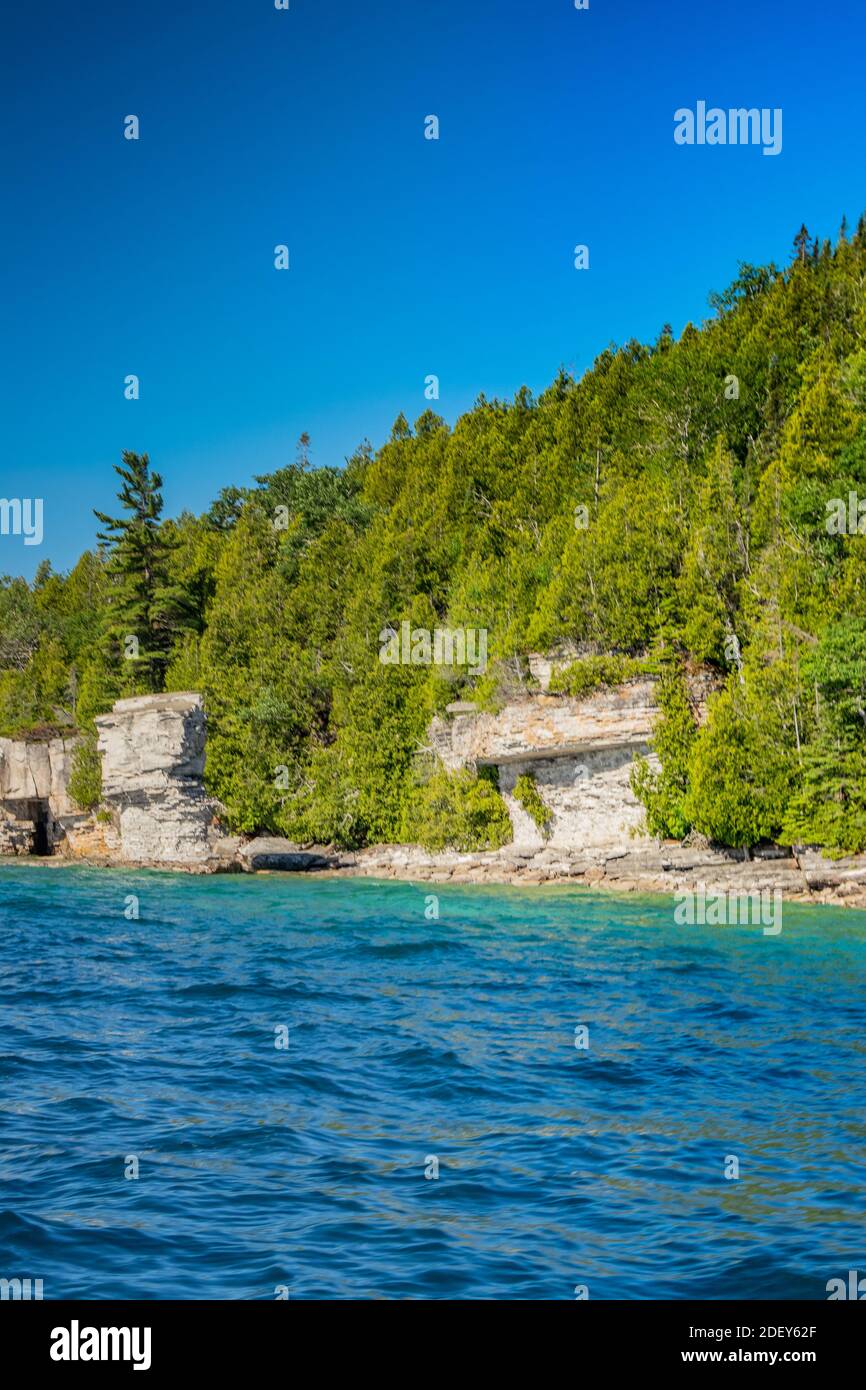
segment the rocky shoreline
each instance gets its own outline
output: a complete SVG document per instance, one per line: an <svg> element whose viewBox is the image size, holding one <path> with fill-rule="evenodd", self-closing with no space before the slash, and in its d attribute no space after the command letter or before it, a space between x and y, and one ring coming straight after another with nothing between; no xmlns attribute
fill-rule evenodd
<svg viewBox="0 0 866 1390"><path fill-rule="evenodd" d="M329 846L300 846L275 837L226 837L217 841L211 856L199 862L180 865L151 860L131 860L109 853L71 854L27 861L57 868L74 864L128 870L167 870L203 875L222 873L302 873L324 878L357 877L439 884L536 886L570 884L597 891L670 895L683 892L734 893L779 893L784 900L812 904L832 904L866 910L866 854L832 861L814 850L762 849L747 857L741 852L711 848L694 848L675 843L627 845L618 851L601 854L564 853L560 850L522 851L510 846L496 852L429 852L415 845L380 845L357 851L341 851ZM21 856L0 862L21 862Z"/></svg>
<svg viewBox="0 0 866 1390"><path fill-rule="evenodd" d="M866 909L866 855L831 862L811 849L794 854L780 849L766 849L747 858L741 853L710 848L696 849L674 844L630 846L602 855L563 855L561 851L544 850L533 855L517 854L510 847L493 854L428 853L415 847L395 846L378 847L360 852L351 865L336 870L360 875L461 883L497 883L525 885L574 883L618 892L669 893L705 888L714 892L779 892L787 901L832 902Z"/></svg>
<svg viewBox="0 0 866 1390"><path fill-rule="evenodd" d="M430 736L441 763L449 770L486 765L496 769L498 784L512 824L513 841L498 851L432 853L414 845L380 845L357 851L294 844L276 837L227 835L221 821L222 809L205 791L206 718L201 695L191 692L132 697L116 703L111 713L97 718L102 775L102 805L83 813L68 794L75 739L0 740L0 852L52 864L86 863L102 867L163 869L196 874L227 872L308 872L432 883L541 885L571 883L594 889L652 894L691 892L779 894L789 901L836 903L866 909L866 854L834 861L811 849L760 848L750 853L697 844L655 841L642 833L643 812L629 787L634 754L652 758L651 731L655 708L654 681L641 679L574 700L539 691L490 714L462 702L431 723ZM539 827L513 795L518 775L530 776L550 816L546 831Z"/></svg>
<svg viewBox="0 0 866 1390"><path fill-rule="evenodd" d="M696 849L674 844L625 846L619 851L590 855L548 849L522 852L509 847L493 853L428 852L416 846L377 846L353 853L310 850L311 863L290 865L311 872L437 883L515 885L574 884L597 890L651 894L668 894L705 889L712 892L779 892L785 900L812 903L833 903L866 910L866 855L831 862L811 849L794 854L780 849L766 849L747 858L741 853L710 848ZM267 856L260 860L255 840L244 851L248 866L252 859L255 871L283 869L276 843L269 840Z"/></svg>

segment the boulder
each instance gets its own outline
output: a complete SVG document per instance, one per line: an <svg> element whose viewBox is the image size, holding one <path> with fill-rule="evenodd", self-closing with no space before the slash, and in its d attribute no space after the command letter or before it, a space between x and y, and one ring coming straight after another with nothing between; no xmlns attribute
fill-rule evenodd
<svg viewBox="0 0 866 1390"><path fill-rule="evenodd" d="M304 849L283 838L277 837L259 836L240 848L238 856L242 866L251 871L266 869L291 872L304 872L312 870L330 869L347 866L346 860L326 849Z"/></svg>
<svg viewBox="0 0 866 1390"><path fill-rule="evenodd" d="M866 889L866 854L850 856L834 859L825 858L820 850L805 848L797 850L797 861L810 889L819 891L825 889L839 890L843 887L850 891L853 887Z"/></svg>

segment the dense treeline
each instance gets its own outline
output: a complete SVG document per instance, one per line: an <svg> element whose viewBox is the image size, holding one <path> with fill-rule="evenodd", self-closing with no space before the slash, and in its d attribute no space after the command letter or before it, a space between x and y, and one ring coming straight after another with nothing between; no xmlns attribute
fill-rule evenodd
<svg viewBox="0 0 866 1390"><path fill-rule="evenodd" d="M430 716L457 696L493 704L530 682L526 653L569 644L577 659L560 684L574 693L651 668L661 674L664 714L656 736L662 771L638 764L634 779L653 832L679 838L692 831L737 847L766 839L820 844L840 853L866 844L866 221L820 246L801 228L789 267L742 265L733 286L710 299L713 317L676 338L666 326L654 344L610 347L578 382L563 373L536 399L524 388L509 402L482 399L451 428L430 410L411 427L402 416L378 453L365 446L341 469L311 468L304 436L296 462L243 488L225 489L205 515L163 519L160 480L145 457L123 455L119 516L99 513L101 545L62 577L43 564L31 586L17 578L0 583L0 733L74 726L83 730L120 695L162 689L203 689L210 721L208 776L232 828L349 844L419 838L429 843L500 844L509 830L495 784L469 775L446 777L424 745ZM380 632L408 620L414 628L486 629L488 669L381 663ZM719 688L699 729L683 675L702 669L715 673ZM88 802L98 797L97 765L87 742L80 756L76 795Z"/></svg>

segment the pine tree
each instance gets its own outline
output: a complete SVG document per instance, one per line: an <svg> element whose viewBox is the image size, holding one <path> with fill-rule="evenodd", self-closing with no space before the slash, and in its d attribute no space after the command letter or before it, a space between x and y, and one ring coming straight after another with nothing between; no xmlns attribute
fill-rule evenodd
<svg viewBox="0 0 866 1390"><path fill-rule="evenodd" d="M151 691L161 690L174 636L188 627L185 596L170 585L168 569L169 544L160 525L163 505L161 475L151 471L148 455L124 451L122 464L114 467L123 482L117 496L128 515L116 518L95 510L94 514L105 529L97 533L100 543L108 549L108 601L102 637L110 649L113 662L122 658L130 663L128 679L122 683Z"/></svg>
<svg viewBox="0 0 866 1390"><path fill-rule="evenodd" d="M735 475L735 462L720 435L706 465L706 475L693 507L678 585L681 614L682 640L693 656L702 661L730 664L731 642L736 648L735 625L738 607L738 586L748 571L748 529L738 503Z"/></svg>
<svg viewBox="0 0 866 1390"><path fill-rule="evenodd" d="M793 243L796 253L796 257L801 264L805 264L807 257L809 247L810 235L804 223L795 237Z"/></svg>
<svg viewBox="0 0 866 1390"><path fill-rule="evenodd" d="M302 472L306 472L310 466L310 451L311 439L308 432L304 431L299 437L296 450L296 467Z"/></svg>

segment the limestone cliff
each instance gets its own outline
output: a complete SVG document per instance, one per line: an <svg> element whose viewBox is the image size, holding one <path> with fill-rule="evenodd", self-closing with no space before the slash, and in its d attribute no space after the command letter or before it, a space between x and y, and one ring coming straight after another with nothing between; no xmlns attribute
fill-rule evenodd
<svg viewBox="0 0 866 1390"><path fill-rule="evenodd" d="M67 790L75 739L25 740L0 737L0 853L49 853L64 840L68 828L84 818L68 794Z"/></svg>
<svg viewBox="0 0 866 1390"><path fill-rule="evenodd" d="M103 799L115 810L119 825L121 858L127 862L179 865L203 864L210 857L213 808L203 787L206 733L205 715L200 694L172 693L134 697L118 701L110 713L97 718L98 746L102 759Z"/></svg>
<svg viewBox="0 0 866 1390"><path fill-rule="evenodd" d="M658 710L655 677L640 678L578 698L548 692L551 669L564 663L536 655L529 661L541 689L510 702L494 713L461 701L448 707L445 716L434 719L429 730L430 745L451 772L461 767L496 766L499 788L510 814L516 848L574 852L619 850L642 839L643 810L631 790L630 775L636 754L656 764L650 741ZM530 773L551 817L544 835L513 794L518 777ZM712 682L703 676L689 680L690 694L699 719L703 719Z"/></svg>
<svg viewBox="0 0 866 1390"><path fill-rule="evenodd" d="M642 679L576 699L540 690L491 713L464 702L453 706L429 728L430 742L447 768L495 766L514 829L514 841L495 853L428 853L414 846L374 846L354 854L335 852L332 847L301 847L270 836L249 841L219 834L214 818L216 807L203 790L207 726L201 695L190 693L151 695L122 700L97 720L105 802L112 815L91 816L78 811L67 792L75 739L0 740L0 853L64 853L116 864L154 865L205 872L223 869L336 871L429 881L530 883L567 881L622 890L665 893L715 884L727 889L773 889L793 899L839 901L866 907L866 854L833 863L814 851L765 848L752 858L742 852L655 842L641 833L642 811L628 785L634 753L651 756L650 737L657 710L653 680ZM545 837L514 797L516 779L529 771L552 817ZM707 691L697 682L691 692L700 712Z"/></svg>
<svg viewBox="0 0 866 1390"><path fill-rule="evenodd" d="M515 847L525 848L599 849L623 845L638 832L643 816L628 782L635 753L651 757L650 736L657 711L654 680L644 679L578 699L541 693L510 704L494 714L460 706L452 707L451 715L434 720L430 730L431 744L450 771L462 766L497 766L500 789L512 820ZM530 772L552 817L546 838L512 794L518 776Z"/></svg>

